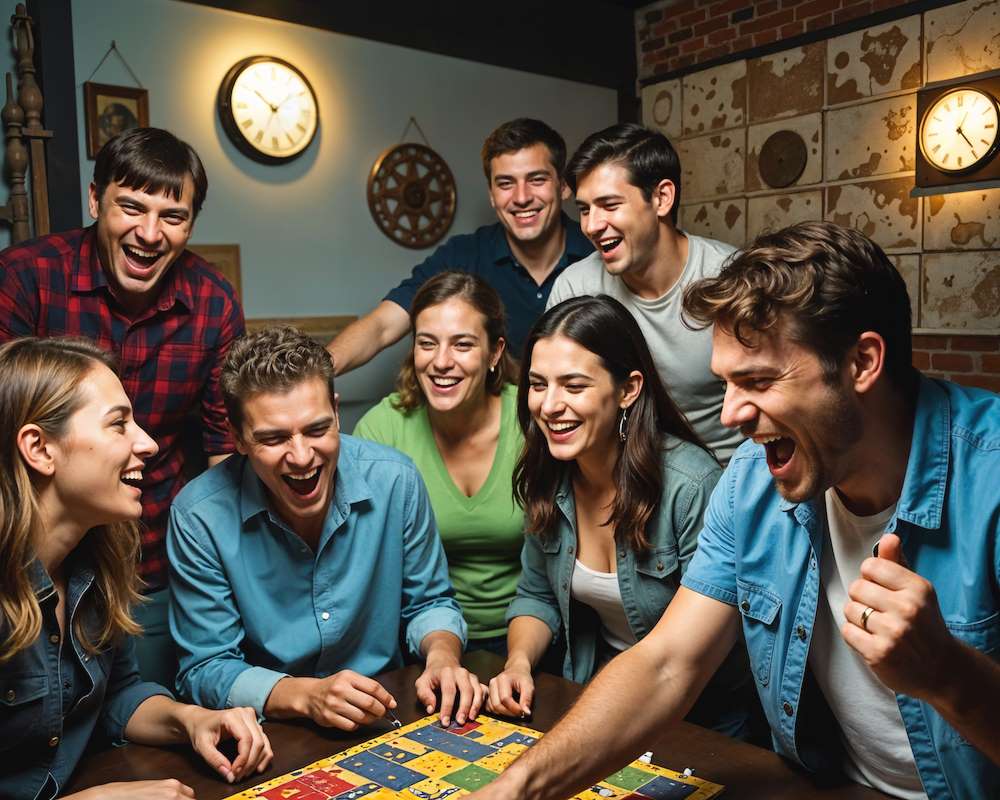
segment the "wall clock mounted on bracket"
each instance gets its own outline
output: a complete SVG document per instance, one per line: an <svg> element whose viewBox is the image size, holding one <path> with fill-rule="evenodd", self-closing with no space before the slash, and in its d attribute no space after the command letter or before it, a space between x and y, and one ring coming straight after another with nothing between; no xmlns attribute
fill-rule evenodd
<svg viewBox="0 0 1000 800"><path fill-rule="evenodd" d="M262 163L279 164L290 161L303 153L315 137L319 124L318 106L314 90L303 73L287 61L271 56L258 55L242 59L228 71L220 86L217 99L217 108L223 128L234 145L247 156Z"/></svg>
<svg viewBox="0 0 1000 800"><path fill-rule="evenodd" d="M455 215L457 194L455 181L446 162L430 147L412 141L387 148L374 162L368 179L367 194L370 211L378 227L385 235L402 246L414 249L426 248L438 242L449 230Z"/></svg>
<svg viewBox="0 0 1000 800"><path fill-rule="evenodd" d="M916 188L911 194L934 194L1000 185L1000 72L974 78L964 78L928 86L918 92L917 109L919 124L917 137Z"/></svg>

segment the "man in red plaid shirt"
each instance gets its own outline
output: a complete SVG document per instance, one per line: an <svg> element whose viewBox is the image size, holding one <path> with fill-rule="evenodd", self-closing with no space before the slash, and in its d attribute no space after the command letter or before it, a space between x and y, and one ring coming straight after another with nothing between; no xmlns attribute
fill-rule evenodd
<svg viewBox="0 0 1000 800"><path fill-rule="evenodd" d="M0 342L24 335L48 336L77 335L91 338L120 357L122 382L131 399L136 420L158 444L159 452L145 464L142 482L143 523L141 572L149 602L135 613L146 632L136 644L143 678L172 686L176 664L167 626L167 572L165 537L169 504L188 478L233 452L218 382L222 361L231 342L245 331L242 309L232 286L203 260L185 249L207 190L207 178L199 157L190 146L161 129L143 128L130 130L107 143L98 154L89 194L89 212L97 223L86 229L46 236L0 252Z"/></svg>

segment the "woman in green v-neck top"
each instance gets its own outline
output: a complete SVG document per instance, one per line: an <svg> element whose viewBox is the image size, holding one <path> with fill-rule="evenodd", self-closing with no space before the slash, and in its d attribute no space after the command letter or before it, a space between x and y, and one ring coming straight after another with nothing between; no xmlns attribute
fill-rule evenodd
<svg viewBox="0 0 1000 800"><path fill-rule="evenodd" d="M516 591L523 540L523 512L512 496L512 473L524 440L517 422L513 363L505 351L505 323L503 305L493 288L469 273L446 272L432 278L417 293L410 311L414 345L397 378L397 390L364 415L353 434L394 447L413 459L425 482L447 556L450 576L469 629L469 648L505 652L506 637L505 612Z"/></svg>

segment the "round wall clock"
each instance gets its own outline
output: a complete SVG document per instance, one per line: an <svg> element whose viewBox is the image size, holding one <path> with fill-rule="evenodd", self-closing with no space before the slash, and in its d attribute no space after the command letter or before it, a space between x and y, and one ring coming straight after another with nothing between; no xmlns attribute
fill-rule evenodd
<svg viewBox="0 0 1000 800"><path fill-rule="evenodd" d="M228 136L239 150L254 160L271 164L287 162L302 154L314 138L319 124L317 99L311 85L303 73L287 61L271 56L252 56L237 63L228 71L220 86L217 103L221 123Z"/></svg>
<svg viewBox="0 0 1000 800"><path fill-rule="evenodd" d="M418 143L404 143L390 148L380 155L373 165L369 177L367 190L369 207L375 222L385 235L402 246L415 249L429 247L441 239L451 226L455 213L457 192L454 178L446 162L431 148Z"/></svg>
<svg viewBox="0 0 1000 800"><path fill-rule="evenodd" d="M947 173L959 173L975 169L991 158L998 146L998 105L995 98L982 90L966 87L947 91L936 99L924 115L920 125L919 146L926 161L937 170Z"/></svg>
<svg viewBox="0 0 1000 800"><path fill-rule="evenodd" d="M782 130L774 133L764 142L758 160L758 166L761 177L768 186L774 188L782 188L792 185L802 174L806 165L808 156L806 144L800 134L791 130Z"/></svg>

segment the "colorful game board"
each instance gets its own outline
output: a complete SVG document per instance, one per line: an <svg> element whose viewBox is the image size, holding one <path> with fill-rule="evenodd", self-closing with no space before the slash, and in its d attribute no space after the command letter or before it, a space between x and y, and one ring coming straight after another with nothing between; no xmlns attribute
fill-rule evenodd
<svg viewBox="0 0 1000 800"><path fill-rule="evenodd" d="M542 737L541 732L482 715L478 721L442 728L434 715L428 717L235 795L226 800L438 800L462 797L494 780L518 755ZM599 800L606 797L630 800L707 800L721 793L723 786L637 761L574 797L579 800Z"/></svg>

